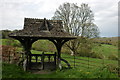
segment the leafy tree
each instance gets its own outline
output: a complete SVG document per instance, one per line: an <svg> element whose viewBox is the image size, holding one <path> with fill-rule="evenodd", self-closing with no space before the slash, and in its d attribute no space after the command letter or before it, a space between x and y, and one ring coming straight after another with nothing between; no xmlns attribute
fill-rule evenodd
<svg viewBox="0 0 120 80"><path fill-rule="evenodd" d="M87 5L89 4L84 4L84 3L79 6L77 4L71 3L64 3L64 4L59 6L59 7L56 11L53 17L54 20L62 20L63 22L63 26L65 31L70 33L71 34L75 36L81 36L80 39L85 39L84 37L90 38L97 37L98 37L99 33L99 29L98 29L97 25L96 25L93 23L94 17L93 13L89 6ZM78 39L69 41L66 45L69 47L72 53L72 55L76 53L77 49L81 42L80 43L79 37Z"/></svg>
<svg viewBox="0 0 120 80"><path fill-rule="evenodd" d="M0 38L4 39L8 39L9 38L8 35L11 31L9 30L1 30L0 33Z"/></svg>

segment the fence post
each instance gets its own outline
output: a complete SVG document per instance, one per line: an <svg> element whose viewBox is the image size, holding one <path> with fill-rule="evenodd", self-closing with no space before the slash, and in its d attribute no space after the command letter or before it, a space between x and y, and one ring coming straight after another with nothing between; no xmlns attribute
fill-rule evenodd
<svg viewBox="0 0 120 80"><path fill-rule="evenodd" d="M88 71L89 69L89 55L88 57Z"/></svg>
<svg viewBox="0 0 120 80"><path fill-rule="evenodd" d="M75 53L74 55L74 69L75 67Z"/></svg>

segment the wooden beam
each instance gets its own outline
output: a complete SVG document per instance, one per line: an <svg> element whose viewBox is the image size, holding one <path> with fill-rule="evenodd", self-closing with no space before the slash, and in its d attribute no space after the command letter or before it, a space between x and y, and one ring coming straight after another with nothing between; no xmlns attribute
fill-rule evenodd
<svg viewBox="0 0 120 80"><path fill-rule="evenodd" d="M57 51L57 67L60 69L62 69L61 60L61 52L62 46L63 46L65 42L69 41L69 39L48 39L53 42L56 47Z"/></svg>
<svg viewBox="0 0 120 80"><path fill-rule="evenodd" d="M31 51L30 51L33 43L39 39L37 38L27 38L23 37L17 38L16 36L16 39L20 41L23 46L25 53L26 57L25 57L27 60L27 68L31 69L30 68L31 64Z"/></svg>

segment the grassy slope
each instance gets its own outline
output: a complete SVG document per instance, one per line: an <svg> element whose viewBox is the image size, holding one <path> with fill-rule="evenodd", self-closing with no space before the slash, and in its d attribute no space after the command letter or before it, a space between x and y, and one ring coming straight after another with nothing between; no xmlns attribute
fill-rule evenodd
<svg viewBox="0 0 120 80"><path fill-rule="evenodd" d="M93 48L93 51L99 54L100 54L104 55L106 59L111 55L116 55L117 57L118 53L118 47L111 45L101 44L103 45L99 46L98 45Z"/></svg>
<svg viewBox="0 0 120 80"><path fill-rule="evenodd" d="M4 64L3 67L3 78L11 78L9 77L16 78L20 78L18 77L22 78L20 77L25 78L54 78L52 77L57 78L78 78L76 77L83 78L91 78L96 77L94 78L103 77L116 77L116 75L110 73L105 70L101 71L103 70L99 70L99 69L102 65L103 68L104 64L110 64L116 66L117 66L117 61L113 60L107 60L93 58L81 57L77 57L79 56L75 57L79 59L85 59L83 60L76 60L76 62L80 62L82 63L77 63L75 64L80 66L76 66L75 70L74 68L72 69L59 71L59 70L56 71L51 74L44 74L46 75L40 74L32 74L28 72L24 72L21 68L13 64L14 65L8 64ZM114 54L113 53L117 54L117 53L113 51L118 49L117 48L110 45L101 45L103 46L98 46L94 48L94 52L95 51L99 53L100 53L102 49L103 51L102 53L106 54L104 55L106 56L110 54ZM73 67L73 62L70 61L74 61L73 57L74 59L74 57L67 54L62 54L62 58L66 59L69 63L70 62L70 63ZM32 50L31 50L33 54L41 53L43 52ZM62 64L63 66L67 66L66 65L63 61ZM89 66L92 67L88 69L88 65L88 64L92 64L90 65ZM4 45L6 45L6 42L3 42ZM18 49L21 51L21 48ZM70 58L65 58L65 57L69 57ZM91 65L95 65L96 66L91 66ZM51 52L47 52L48 54ZM109 49L111 50L106 50ZM85 61L88 60L90 61ZM3 41L5 41L4 39ZM114 52L111 52L112 51Z"/></svg>
<svg viewBox="0 0 120 80"><path fill-rule="evenodd" d="M103 54L107 59L109 55L114 55L112 54L117 55L118 55L118 47L116 46L103 44L100 46L96 45L93 49L93 52L100 54ZM32 45L33 50L35 47L35 50L48 51L56 51L56 49L54 45L52 45L54 44L47 40L40 40L36 42ZM2 39L2 45L5 45L18 46L19 48L20 44L18 40L16 40Z"/></svg>
<svg viewBox="0 0 120 80"><path fill-rule="evenodd" d="M99 66L99 67L104 65L110 64L116 66L118 65L118 62L116 60L107 60L107 59L96 59L97 58L79 57L79 56L75 56L76 59L75 60L76 62L79 62L79 63L76 63L76 65L81 65L82 64L82 66L79 67L84 67L87 66L89 64L95 65L95 68L96 66ZM71 56L67 54L63 54L61 55L63 59L67 60L73 66L74 63L73 62L74 61L74 56ZM42 53L41 51L35 51L35 50L30 51L34 54L38 54L38 53L41 54ZM51 54L51 52L45 52L45 54ZM66 66L66 64L63 61L62 64ZM52 53L53 54L53 52ZM82 63L83 63L83 64ZM92 67L93 67L93 66Z"/></svg>
<svg viewBox="0 0 120 80"><path fill-rule="evenodd" d="M120 40L120 37L103 37L101 38L96 38L94 39L96 43L97 42L108 43L109 43L115 46L119 45L118 44L118 40Z"/></svg>
<svg viewBox="0 0 120 80"><path fill-rule="evenodd" d="M112 60L102 59L92 58L88 57L90 58L86 57L81 57L77 56L75 57L76 59L76 63L77 61L77 59L82 59L84 60L83 61L88 60L93 63L101 63L102 65L103 61L106 65L108 63L117 64L117 61L116 60ZM74 57L72 56L66 56L66 54L62 54L63 58L66 57L70 57L68 58L64 58L69 60L71 59L72 61L73 59L74 61ZM78 60L78 61L82 61L82 60ZM69 58L70 58L70 59L69 59Z"/></svg>
<svg viewBox="0 0 120 80"><path fill-rule="evenodd" d="M24 72L21 67L19 67L13 64L3 64L3 78L99 78L97 77L106 78L116 78L117 76L116 74L110 73L105 67L104 69L100 67L93 66L92 68L88 68L88 66L84 64L80 64L80 66L76 66L76 68L68 69L63 69L62 71L58 70L53 72L50 74L33 74L29 72ZM101 60L99 59L90 58L91 61L95 61L94 60L98 63L94 64L97 65L97 66L101 64L102 66L103 68L103 65L101 63ZM66 54L62 54L62 57L74 57ZM110 63L111 62L114 64L116 64L116 62L111 60L107 60L105 61ZM83 57L77 57L77 58L81 59L79 58L87 60L89 58ZM81 62L88 63L88 62L80 60L76 60L77 62ZM66 59L69 61L73 59L69 59L65 58ZM80 63L75 64L77 65ZM34 51L33 52L34 54ZM90 63L91 65L91 62ZM64 63L63 64L64 66Z"/></svg>
<svg viewBox="0 0 120 80"><path fill-rule="evenodd" d="M102 59L90 58L84 57L80 57L76 56L77 59L85 59L83 60L77 60L75 61L78 62L86 63L84 64L76 63L76 65L80 65L75 67L77 68L67 69L63 69L62 71L58 70L53 72L50 74L33 74L29 72L24 72L21 67L19 67L13 64L3 64L3 78L99 78L97 77L102 78L117 78L117 75L109 72L105 67L104 69L100 67L104 67L103 63L102 65L103 61ZM71 63L70 61L74 61L73 56L71 56L67 54L62 54L62 58L66 59L69 63L70 62L70 63L73 67L73 62ZM112 63L112 65L117 65L117 61L113 60L104 60L104 64L108 64ZM32 50L33 55L34 54L39 53L43 53L39 51ZM92 62L84 61L85 60L87 60L89 59L90 61L94 61L96 62ZM89 69L87 64L91 64L96 66L91 66L89 65ZM63 66L67 66L66 65L63 61L62 64ZM48 54L51 52L47 52ZM65 58L68 57L70 58Z"/></svg>
<svg viewBox="0 0 120 80"><path fill-rule="evenodd" d="M104 59L107 59L108 56L112 54L113 54L117 55L118 53L117 49L119 49L115 46L102 44L102 46L98 46L98 45L93 48L93 51L99 54L101 54L105 55L106 58ZM94 61L103 63L107 64L105 63L111 63L111 61L114 65L114 63L117 64L117 61L110 60L105 60L99 59L89 58L90 61ZM2 39L2 44L5 45L11 45L9 44L5 44L9 42L11 41L7 39ZM30 51L35 54L41 53L39 54L43 53L38 51L32 50ZM88 58L86 57L79 57L77 58L88 60ZM20 41L14 40L17 45L19 42ZM45 42L45 40L41 40L43 41L42 44L44 44ZM17 49L20 51L23 49L19 48ZM63 54L63 57L67 56L65 55L67 54ZM81 60L80 62L84 62L86 61ZM47 45L45 43L44 47ZM68 57L72 57L72 58L74 57L70 56ZM67 60L71 60L69 59L67 58ZM48 54L50 53L48 52L47 52ZM74 60L72 59L71 59L72 61ZM91 64L93 64L92 62ZM47 43L48 43L48 42L47 41ZM11 42L11 44L12 44L12 43ZM36 44L36 43L35 42L35 44ZM39 45L38 44L38 46L39 46ZM66 58L65 57L65 59L66 59ZM86 62L86 63L87 63L88 62ZM7 41L8 41L8 42L7 42Z"/></svg>
<svg viewBox="0 0 120 80"><path fill-rule="evenodd" d="M58 70L53 72L50 74L33 74L28 72L24 72L22 69L17 66L13 64L4 64L3 67L3 78L117 78L117 75L110 73L105 69L102 70L98 69L93 69L96 71L90 70L86 70L84 69L85 70L77 68L69 69L65 69L61 71Z"/></svg>

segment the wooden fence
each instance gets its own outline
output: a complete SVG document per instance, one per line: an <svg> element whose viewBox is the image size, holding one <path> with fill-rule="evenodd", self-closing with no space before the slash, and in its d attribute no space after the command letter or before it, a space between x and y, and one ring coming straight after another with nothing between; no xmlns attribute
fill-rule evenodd
<svg viewBox="0 0 120 80"><path fill-rule="evenodd" d="M106 63L104 59L99 59L99 61L94 61L94 60L89 59L89 57L85 59L77 58L77 57L76 58L73 56L73 57L63 57L63 59L66 59L71 64L72 67L83 67L83 68L92 69L93 68L105 67L105 66L108 67L111 71L117 73L118 72L118 65L116 64L115 66L114 64L111 63L107 63L107 62ZM66 66L66 64L62 64L63 66ZM111 65L108 64L111 64ZM112 65L112 66L111 66Z"/></svg>

